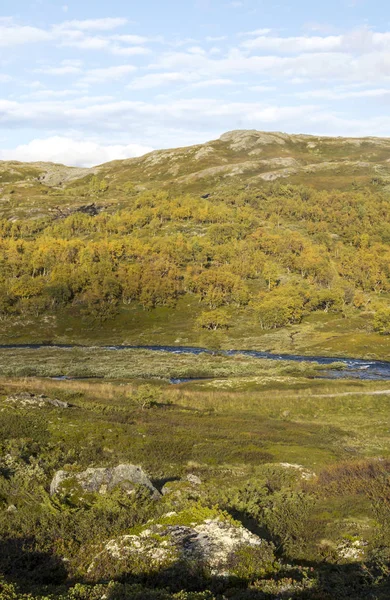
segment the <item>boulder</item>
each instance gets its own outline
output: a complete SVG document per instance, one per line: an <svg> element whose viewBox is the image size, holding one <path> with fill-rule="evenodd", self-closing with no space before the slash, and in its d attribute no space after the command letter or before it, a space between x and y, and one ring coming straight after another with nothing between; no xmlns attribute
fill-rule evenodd
<svg viewBox="0 0 390 600"><path fill-rule="evenodd" d="M93 559L88 569L89 577L109 577L114 573L134 574L160 571L191 564L206 570L217 576L227 576L234 574L235 554L243 549L249 552L253 551L263 555L270 565L275 559L272 546L236 522L228 520L225 516L214 514L199 520L195 518L194 522L185 522L192 519L186 513L170 513L157 522L149 522L142 531L132 535L124 535L106 542L101 551Z"/></svg>
<svg viewBox="0 0 390 600"><path fill-rule="evenodd" d="M194 474L188 474L186 478L186 479L190 484L195 485L201 485L202 483L201 479L197 476Z"/></svg>
<svg viewBox="0 0 390 600"><path fill-rule="evenodd" d="M6 397L5 402L20 406L24 408L35 408L33 407L42 408L52 406L59 408L70 408L70 405L66 402L55 399L50 398L42 394L38 395L32 394L28 392L21 392L21 393Z"/></svg>
<svg viewBox="0 0 390 600"><path fill-rule="evenodd" d="M106 493L119 486L129 491L133 489L134 485L142 485L149 489L154 497L160 497L160 494L151 482L141 467L129 464L121 464L116 467L100 468L89 468L82 472L72 472L61 470L56 472L52 480L50 487L50 494L54 495L64 490L64 483L68 489L73 485L86 492L93 493Z"/></svg>

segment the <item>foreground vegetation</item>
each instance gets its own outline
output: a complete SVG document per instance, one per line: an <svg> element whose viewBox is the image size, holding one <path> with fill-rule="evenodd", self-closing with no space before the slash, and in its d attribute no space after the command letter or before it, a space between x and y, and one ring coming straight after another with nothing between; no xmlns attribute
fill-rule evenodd
<svg viewBox="0 0 390 600"><path fill-rule="evenodd" d="M385 383L313 381L302 376L296 386L252 380L251 387L227 389L204 382L173 387L165 383L74 381L63 382L38 379L2 379L0 397L1 474L0 479L0 570L6 579L0 582L0 597L9 600L16 598L91 599L104 597L117 600L127 598L207 600L217 598L387 598L389 594L387 562L390 549L388 470L390 466L390 447L388 429L390 393L376 394L372 391L386 391ZM259 570L262 559L239 558L237 577L218 579L205 572L179 577L174 574L132 570L113 577L108 563L94 580L87 567L101 542L131 531L172 511L186 510L191 523L210 510L222 511L273 544L273 565L266 573ZM141 487L130 497L119 489L105 496L90 494L85 503L72 496L49 496L48 487L55 471L64 467L77 471L93 466L113 466L127 462L143 465L157 487L169 486L170 492L156 502ZM23 392L57 398L70 404L69 408L27 406L11 400ZM194 488L182 478L190 473L199 477L202 483Z"/></svg>

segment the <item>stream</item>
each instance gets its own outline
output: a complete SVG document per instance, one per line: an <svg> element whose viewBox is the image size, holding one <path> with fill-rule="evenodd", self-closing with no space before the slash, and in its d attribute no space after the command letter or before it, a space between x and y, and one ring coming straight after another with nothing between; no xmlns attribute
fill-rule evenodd
<svg viewBox="0 0 390 600"><path fill-rule="evenodd" d="M199 355L203 353L227 356L234 356L239 355L262 359L278 361L313 362L325 366L330 364L330 369L324 369L319 376L323 378L332 379L388 380L390 380L390 362L385 361L348 358L315 356L306 356L294 354L280 354L251 350L221 350L215 351L205 348L181 346L159 346L147 345L133 346L129 345L92 347L67 345L47 344L22 344L18 345L0 345L0 350L29 349L33 350L46 349L99 349L112 351L131 350L146 350L158 352L166 352L174 354L188 354ZM191 381L188 377L181 379L172 379L171 383L176 384ZM331 363L336 363L344 368L331 368Z"/></svg>

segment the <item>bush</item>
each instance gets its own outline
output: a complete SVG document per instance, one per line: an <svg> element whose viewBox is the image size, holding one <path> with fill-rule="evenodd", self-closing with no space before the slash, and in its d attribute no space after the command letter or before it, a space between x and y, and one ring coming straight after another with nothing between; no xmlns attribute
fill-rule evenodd
<svg viewBox="0 0 390 600"><path fill-rule="evenodd" d="M378 332L383 335L390 335L390 307L386 307L378 310L374 317L374 330Z"/></svg>
<svg viewBox="0 0 390 600"><path fill-rule="evenodd" d="M268 542L262 541L261 545L253 547L243 545L231 554L228 567L231 572L238 577L246 581L252 581L275 573L277 569L276 559L274 553L274 546Z"/></svg>
<svg viewBox="0 0 390 600"><path fill-rule="evenodd" d="M132 397L135 401L137 405L142 409L148 409L153 407L158 406L159 402L161 398L161 394L159 390L151 385L147 384L138 387L136 394Z"/></svg>
<svg viewBox="0 0 390 600"><path fill-rule="evenodd" d="M230 317L225 310L221 309L209 311L203 311L200 316L197 320L196 323L198 327L212 331L215 331L219 329L229 329L231 321Z"/></svg>

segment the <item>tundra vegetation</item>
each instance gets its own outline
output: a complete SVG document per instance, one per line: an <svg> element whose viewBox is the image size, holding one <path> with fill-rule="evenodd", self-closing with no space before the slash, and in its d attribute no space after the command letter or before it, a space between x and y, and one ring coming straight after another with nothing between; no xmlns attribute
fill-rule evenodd
<svg viewBox="0 0 390 600"><path fill-rule="evenodd" d="M390 233L388 145L387 140L338 140L235 131L204 147L158 152L139 159L111 163L92 170L74 170L57 165L0 163L0 506L0 600L281 600L388 599L390 595L390 385L387 381L326 380L326 370L308 359L312 354L387 359L390 348ZM101 347L116 344L205 346L214 352L188 356L132 348L115 352ZM273 362L241 354L229 356L218 351L231 348L307 354L307 363ZM38 350L14 345L44 343ZM172 386L170 379L193 380Z"/></svg>

